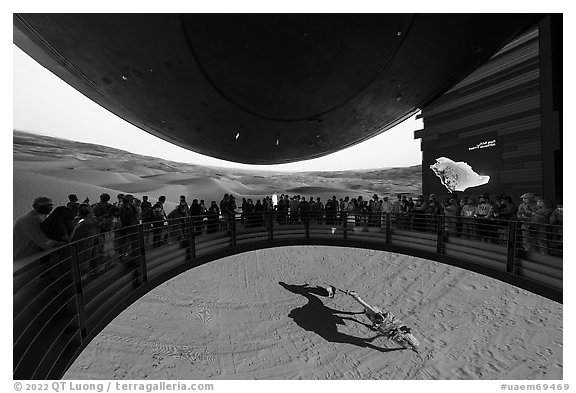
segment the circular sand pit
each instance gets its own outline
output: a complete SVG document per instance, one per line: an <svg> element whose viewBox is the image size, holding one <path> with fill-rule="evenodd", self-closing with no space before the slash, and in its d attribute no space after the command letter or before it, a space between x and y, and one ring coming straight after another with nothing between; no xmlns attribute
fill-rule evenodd
<svg viewBox="0 0 576 393"><path fill-rule="evenodd" d="M122 313L93 340L65 374L65 379L402 379L563 379L562 305L491 278L439 263L400 254L360 249L314 246L299 246L261 250L224 258L188 271L163 284L144 296ZM296 286L306 284L311 286L331 284L344 289L353 289L370 304L392 312L413 329L421 344L420 353L399 349L398 345L381 337L368 341L376 334L365 325L368 321L357 302L340 292L332 299L298 291Z"/></svg>

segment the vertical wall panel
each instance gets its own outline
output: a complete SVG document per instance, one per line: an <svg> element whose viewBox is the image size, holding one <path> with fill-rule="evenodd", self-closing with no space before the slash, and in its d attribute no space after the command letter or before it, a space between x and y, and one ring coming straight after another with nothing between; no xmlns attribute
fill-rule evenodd
<svg viewBox="0 0 576 393"><path fill-rule="evenodd" d="M440 180L429 167L439 157L454 153L459 143L461 158L468 150L479 157L474 151L474 143L483 143L495 140L498 147L488 155L497 169L490 169L498 174L492 177L497 184L490 184L490 193L507 193L517 200L523 192L543 193L542 139L543 135L541 113L542 100L541 91L539 27L534 27L512 40L487 62L440 97L422 109L423 129L415 132L415 138L421 138L423 155L423 190L425 194L438 191ZM476 196L488 190L488 184L465 189L461 194ZM479 167L486 168L481 164L475 163ZM445 194L450 193L445 187Z"/></svg>

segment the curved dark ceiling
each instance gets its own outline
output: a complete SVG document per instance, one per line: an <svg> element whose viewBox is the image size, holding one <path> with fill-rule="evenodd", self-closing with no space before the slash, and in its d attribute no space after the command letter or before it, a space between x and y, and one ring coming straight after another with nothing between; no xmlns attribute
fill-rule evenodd
<svg viewBox="0 0 576 393"><path fill-rule="evenodd" d="M326 155L379 134L406 118L484 62L515 34L538 20L541 16L529 14L120 14L14 14L14 43L51 71L94 101L149 133L196 152L227 160L252 164L284 163Z"/></svg>

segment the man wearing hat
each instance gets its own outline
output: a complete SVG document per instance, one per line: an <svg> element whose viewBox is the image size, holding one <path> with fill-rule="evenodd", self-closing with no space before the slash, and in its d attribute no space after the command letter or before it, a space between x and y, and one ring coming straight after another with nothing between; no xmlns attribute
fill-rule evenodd
<svg viewBox="0 0 576 393"><path fill-rule="evenodd" d="M521 195L522 202L518 208L517 217L519 221L522 221L521 227L522 231L522 241L524 250L529 251L531 250L530 235L529 229L531 221L535 211L538 209L534 194L529 192Z"/></svg>
<svg viewBox="0 0 576 393"><path fill-rule="evenodd" d="M16 220L13 227L13 260L17 260L36 253L40 251L52 248L61 243L48 238L41 228L41 224L52 210L53 206L52 199L45 197L37 197L32 204L33 210L23 215Z"/></svg>

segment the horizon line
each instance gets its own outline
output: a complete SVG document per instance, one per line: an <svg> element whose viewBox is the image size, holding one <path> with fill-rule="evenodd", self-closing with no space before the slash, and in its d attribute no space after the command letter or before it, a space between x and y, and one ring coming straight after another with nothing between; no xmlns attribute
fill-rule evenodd
<svg viewBox="0 0 576 393"><path fill-rule="evenodd" d="M101 146L144 157L150 157L170 162L189 165L218 169L229 170L248 171L267 172L290 173L290 172L307 173L338 172L351 172L355 171L384 170L409 168L423 165L421 163L407 166L375 167L338 170L313 170L309 171L292 169L292 170L273 169L251 168L237 168L212 165L208 165L189 162L175 161L155 156L151 156L137 153L111 146L90 142L85 142L46 134L42 132L18 129L13 129L13 133L17 132L48 137L50 138L90 145ZM258 165L256 164L251 164L237 163L233 161L226 161L232 164L245 165ZM284 164L257 164L260 165L268 165L272 166L277 165L286 165ZM218 159L218 158L205 155L207 157ZM294 163L307 161L305 159ZM193 152L200 155L201 153Z"/></svg>

